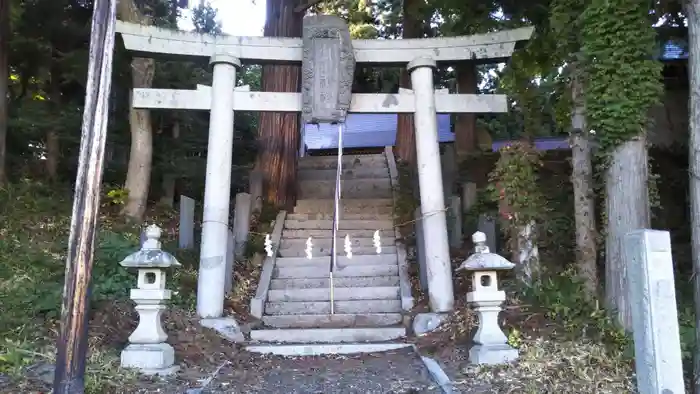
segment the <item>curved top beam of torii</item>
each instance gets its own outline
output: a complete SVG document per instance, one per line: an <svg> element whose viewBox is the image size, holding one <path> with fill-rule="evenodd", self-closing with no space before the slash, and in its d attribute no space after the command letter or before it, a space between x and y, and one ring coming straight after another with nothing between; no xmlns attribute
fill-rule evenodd
<svg viewBox="0 0 700 394"><path fill-rule="evenodd" d="M117 30L122 36L126 49L136 53L151 56L158 54L164 56L187 57L209 57L217 53L224 53L237 57L244 63L254 64L271 63L296 63L302 61L302 38L218 36L172 30L118 21ZM503 61L511 56L518 42L530 40L534 27L524 27L516 29L478 35L450 37L390 40L352 40L356 62L388 65L405 64L421 56L433 57L439 64L465 60L472 60L482 63L494 63Z"/></svg>

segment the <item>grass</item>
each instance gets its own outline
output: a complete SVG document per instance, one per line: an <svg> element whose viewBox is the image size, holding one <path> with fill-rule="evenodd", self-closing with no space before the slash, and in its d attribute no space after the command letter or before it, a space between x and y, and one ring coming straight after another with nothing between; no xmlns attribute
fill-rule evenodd
<svg viewBox="0 0 700 394"><path fill-rule="evenodd" d="M72 189L25 180L0 190L0 325L0 393L40 393L48 391L52 381L56 339L58 335L60 308L72 205ZM138 320L127 292L136 285L136 276L119 265L121 260L138 249L141 227L124 222L118 214L124 195L118 190L104 188L105 192L101 209L92 273L86 392L95 394L152 392L154 385L165 392L181 392L181 387L175 388L160 381L151 381L119 367L119 356ZM195 313L198 261L198 250L183 251L177 248L177 212L160 207L148 210L145 225L155 223L162 228L163 249L174 254L182 266L169 274L167 287L175 291L162 320L179 364L200 369L189 369L184 380L173 384L197 385L202 372L221 363L221 358L232 359L236 357L235 347L223 342L216 334L199 326ZM260 273L259 259L252 257L262 250L262 241L277 213L275 209L265 205L261 212L253 217L251 239L248 244L244 260L236 262L233 287L225 302L226 314L235 316L240 323L247 320L248 306Z"/></svg>
<svg viewBox="0 0 700 394"><path fill-rule="evenodd" d="M25 378L32 375L37 381L49 382L54 372L40 371L51 366L55 356L55 340L58 333L60 309L72 202L71 189L29 181L9 185L0 192L0 316L0 373L9 377L21 392L32 392L32 383ZM119 352L135 323L135 317L128 296L129 290L135 285L136 275L117 264L125 257L138 249L140 228L121 221L116 213L120 207L112 204L113 199L104 196L95 250L91 289L91 321L86 389L88 393L113 393L120 384L134 377L133 373L119 369ZM149 212L148 223L158 223L163 229L164 249L174 253L184 266L169 276L169 287L177 290L172 302L173 308L186 314L193 311L196 285L196 251L178 251L175 246L174 212L165 208Z"/></svg>

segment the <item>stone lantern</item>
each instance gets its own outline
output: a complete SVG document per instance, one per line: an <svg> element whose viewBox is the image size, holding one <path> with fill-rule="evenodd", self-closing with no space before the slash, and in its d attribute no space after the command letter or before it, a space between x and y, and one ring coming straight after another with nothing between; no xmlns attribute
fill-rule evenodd
<svg viewBox="0 0 700 394"><path fill-rule="evenodd" d="M161 249L161 229L155 225L151 225L146 229L145 236L146 240L140 250L126 257L120 264L124 268L136 269L138 273L137 288L130 291L130 297L136 304L135 309L139 315L139 324L129 338L129 345L121 352L121 366L125 368L134 368L145 374L167 375L177 371L178 367L174 365L174 348L165 342L167 337L161 323L161 314L167 309L165 302L171 298L172 292L166 289L166 268L181 266L175 257Z"/></svg>
<svg viewBox="0 0 700 394"><path fill-rule="evenodd" d="M515 265L498 254L491 253L486 245L486 235L481 232L477 232L471 237L475 246L474 252L458 269L472 272L472 290L467 295L467 301L473 305L479 320L479 327L473 339L475 344L469 351L470 362L474 364L499 364L511 362L518 358L518 350L507 344L507 338L498 324L498 315L502 310L501 305L506 299L505 292L498 289L497 271L502 270L508 270L513 269Z"/></svg>

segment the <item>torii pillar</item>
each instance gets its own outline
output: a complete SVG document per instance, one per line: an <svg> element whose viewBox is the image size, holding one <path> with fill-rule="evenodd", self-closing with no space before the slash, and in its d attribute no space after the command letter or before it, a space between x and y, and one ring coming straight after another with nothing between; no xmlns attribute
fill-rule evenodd
<svg viewBox="0 0 700 394"><path fill-rule="evenodd" d="M436 64L434 58L420 57L410 62L407 67L411 77L411 83L415 101L415 110L414 121L419 185L424 239L426 247L426 264L430 307L433 312L450 312L454 306L454 295L448 237L445 205L443 191L442 174L438 139L437 116L433 75Z"/></svg>
<svg viewBox="0 0 700 394"><path fill-rule="evenodd" d="M202 318L218 318L223 316L226 281L226 261L229 224L231 176L234 130L234 92L236 80L236 69L241 67L241 59L225 54L216 54L211 57L210 63L213 67L212 95L209 128L202 229L200 259L197 293L197 314Z"/></svg>

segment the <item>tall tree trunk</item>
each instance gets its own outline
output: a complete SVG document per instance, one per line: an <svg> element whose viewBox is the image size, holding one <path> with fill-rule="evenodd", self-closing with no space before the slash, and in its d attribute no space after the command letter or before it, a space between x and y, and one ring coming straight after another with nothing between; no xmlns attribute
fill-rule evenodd
<svg viewBox="0 0 700 394"><path fill-rule="evenodd" d="M686 13L688 22L689 48L689 113L689 131L690 135L689 146L689 179L691 222L691 241L694 277L694 292L696 333L696 344L700 344L700 294L700 1L689 1L686 6ZM700 346L695 346L693 375L694 379L693 388L695 393L700 393Z"/></svg>
<svg viewBox="0 0 700 394"><path fill-rule="evenodd" d="M259 149L255 167L263 176L266 200L279 207L290 207L294 204L296 193L296 179L297 157L300 138L299 127L299 115L295 113L264 112L260 114L258 133ZM303 13L294 12L296 2L288 0L267 0L267 18L264 30L264 37L301 37ZM273 92L298 92L300 88L300 65L265 65L262 70L262 91Z"/></svg>
<svg viewBox="0 0 700 394"><path fill-rule="evenodd" d="M395 149L396 155L404 162L411 165L415 165L416 159L415 135L413 114L399 114L398 116ZM404 39L409 38L420 38L422 35L424 22L422 18L422 4L421 0L403 0L403 27L402 36ZM410 76L405 67L401 72L400 86L407 89L411 89Z"/></svg>
<svg viewBox="0 0 700 394"><path fill-rule="evenodd" d="M468 114L460 114L456 117L455 138L455 146L458 159L468 154L473 153L476 147L476 114L470 113ZM469 62L462 62L456 66L457 86L457 90L459 94L477 94L478 74L475 63Z"/></svg>
<svg viewBox="0 0 700 394"><path fill-rule="evenodd" d="M576 75L572 82L572 100L573 104L571 145L572 151L572 172L571 181L573 186L576 235L576 265L578 274L586 289L588 298L593 300L596 296L598 282L595 207L595 202L593 184L592 155L588 132L585 123L585 109L583 99L583 88L581 78Z"/></svg>
<svg viewBox="0 0 700 394"><path fill-rule="evenodd" d="M607 306L617 314L619 324L628 331L632 329L631 314L627 285L627 271L629 264L625 255L623 245L624 236L631 231L648 228L650 224L650 209L648 191L648 154L646 144L646 136L644 132L641 135L616 147L611 156L605 179L607 228L605 256L606 260L605 285Z"/></svg>
<svg viewBox="0 0 700 394"><path fill-rule="evenodd" d="M152 144L153 136L150 111L142 109L135 109L130 105L129 119L131 138L131 146L125 186L129 193L126 204L122 210L122 214L130 219L138 222L142 221L146 209L151 176L153 148ZM151 88L155 70L155 60L147 58L134 58L131 63L132 79L132 88ZM118 3L118 12L120 19L128 22L146 25L152 24L150 18L140 12L133 0L123 0Z"/></svg>
<svg viewBox="0 0 700 394"><path fill-rule="evenodd" d="M8 59L10 31L10 0L0 0L0 187L7 182L7 174L6 165L7 161L6 154L6 146L8 123L9 114L8 113L8 96L9 68Z"/></svg>

